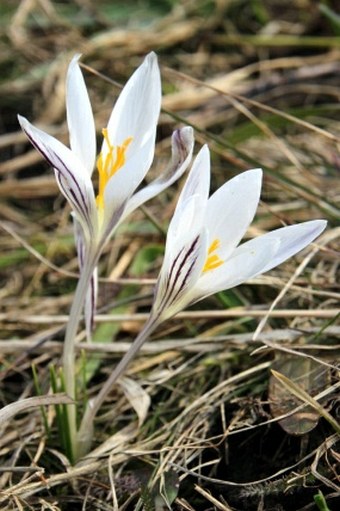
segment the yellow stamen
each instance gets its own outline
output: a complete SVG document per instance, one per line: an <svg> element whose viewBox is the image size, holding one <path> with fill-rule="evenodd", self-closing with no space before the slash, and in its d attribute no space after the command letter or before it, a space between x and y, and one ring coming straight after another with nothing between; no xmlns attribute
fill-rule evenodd
<svg viewBox="0 0 340 511"><path fill-rule="evenodd" d="M208 250L208 255L212 254L212 253L218 249L220 245L220 241L219 239L215 239L211 244Z"/></svg>
<svg viewBox="0 0 340 511"><path fill-rule="evenodd" d="M219 239L215 239L211 244L208 250L208 255L205 264L203 268L203 273L207 272L208 271L213 270L222 265L224 262L219 256L219 255L213 253L219 248L220 244L220 240Z"/></svg>
<svg viewBox="0 0 340 511"><path fill-rule="evenodd" d="M108 136L108 132L105 127L102 131L103 136L108 148L105 158L103 157L103 153L100 153L97 162L97 167L99 175L99 187L96 201L98 209L103 210L104 206L104 192L109 179L125 164L126 156L126 151L133 138L129 137L124 140L123 144L119 146L115 146L111 144Z"/></svg>

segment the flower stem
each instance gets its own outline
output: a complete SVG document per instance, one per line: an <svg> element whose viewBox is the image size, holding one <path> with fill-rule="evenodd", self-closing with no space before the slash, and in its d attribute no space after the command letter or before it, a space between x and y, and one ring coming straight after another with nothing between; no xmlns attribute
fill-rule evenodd
<svg viewBox="0 0 340 511"><path fill-rule="evenodd" d="M93 398L89 403L81 422L77 437L77 447L79 456L84 455L89 451L92 438L93 422L96 415L101 406L117 381L123 373L130 362L135 356L149 336L159 324L158 318L150 316L143 328L116 367L109 378L105 383L98 395Z"/></svg>
<svg viewBox="0 0 340 511"><path fill-rule="evenodd" d="M86 295L96 263L96 258L91 257L87 257L81 269L80 275L73 300L69 315L69 319L66 328L64 343L62 364L63 366L63 374L65 387L65 391L70 398L75 401L76 397L75 366L75 341L85 301ZM67 407L67 421L70 439L71 451L69 454L72 462L76 460L77 456L76 438L77 434L76 411L76 404L72 404Z"/></svg>

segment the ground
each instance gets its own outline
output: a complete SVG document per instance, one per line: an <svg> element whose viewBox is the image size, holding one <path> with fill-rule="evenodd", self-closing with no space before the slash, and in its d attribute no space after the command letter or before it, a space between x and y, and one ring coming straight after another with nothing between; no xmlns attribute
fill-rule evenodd
<svg viewBox="0 0 340 511"><path fill-rule="evenodd" d="M78 52L93 108L99 139L121 87L151 49L157 53L162 74L163 98L154 163L146 181L159 174L170 158L170 138L173 130L188 124L195 129L195 153L207 142L212 154L212 191L243 170L260 166L264 171L264 186L257 215L246 237L252 237L282 226L318 218L328 220L327 230L310 247L266 275L209 298L184 311L158 329L127 369L125 382L116 385L97 416L91 453L71 465L61 439L60 406L48 406L19 409L8 418L0 414L0 507L4 510L144 510L335 511L339 499L338 472L338 356L339 340L338 311L339 167L339 73L340 21L335 2L298 0L292 2L226 1L152 1L24 0L0 5L0 121L1 343L0 399L2 407L40 394L47 395L58 379L65 325L79 274L70 211L60 194L52 171L32 147L18 126L17 113L68 144L65 110L65 74L71 58ZM99 390L148 317L156 277L161 266L166 229L186 177L132 214L107 246L99 263L99 300L92 345L87 343L82 329L77 339L78 409Z"/></svg>

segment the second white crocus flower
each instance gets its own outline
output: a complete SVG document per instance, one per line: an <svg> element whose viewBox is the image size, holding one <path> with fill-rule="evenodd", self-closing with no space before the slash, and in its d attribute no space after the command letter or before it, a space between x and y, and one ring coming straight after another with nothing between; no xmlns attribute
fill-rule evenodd
<svg viewBox="0 0 340 511"><path fill-rule="evenodd" d="M92 423L97 412L114 385L151 333L164 321L172 317L187 306L215 293L238 285L275 267L304 248L316 238L326 227L326 220L316 220L281 228L248 241L240 245L241 241L254 217L259 202L262 182L262 170L256 169L241 173L227 182L209 198L210 178L210 155L208 147L204 146L197 156L180 196L168 230L163 264L156 285L153 303L149 318L130 348L113 371L99 393L87 409L79 433L80 443L88 443L88 425Z"/></svg>
<svg viewBox="0 0 340 511"><path fill-rule="evenodd" d="M314 220L291 226L280 228L239 245L255 214L260 197L262 178L262 172L259 168L243 172L224 184L209 199L210 177L210 156L208 147L204 146L198 154L181 194L173 217L169 226L164 259L156 287L151 316L157 324L171 317L187 306L217 292L234 287L275 267L304 248L316 238L326 227L326 220Z"/></svg>

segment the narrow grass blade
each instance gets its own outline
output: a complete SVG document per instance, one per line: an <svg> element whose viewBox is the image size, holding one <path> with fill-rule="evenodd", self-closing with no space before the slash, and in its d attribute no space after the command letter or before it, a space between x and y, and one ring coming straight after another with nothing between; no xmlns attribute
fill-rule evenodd
<svg viewBox="0 0 340 511"><path fill-rule="evenodd" d="M36 367L33 363L32 366L32 370L34 385L36 392L37 396L42 396L41 386L40 385L37 372ZM46 411L43 406L41 408L42 417L43 421L45 430L47 437L50 433L49 428Z"/></svg>

